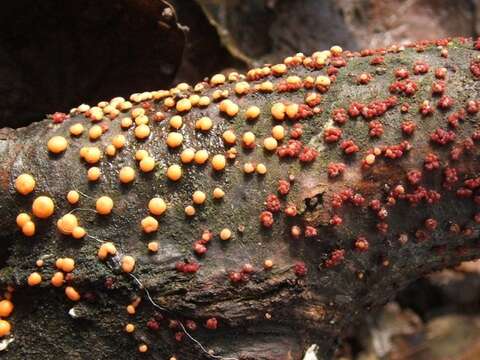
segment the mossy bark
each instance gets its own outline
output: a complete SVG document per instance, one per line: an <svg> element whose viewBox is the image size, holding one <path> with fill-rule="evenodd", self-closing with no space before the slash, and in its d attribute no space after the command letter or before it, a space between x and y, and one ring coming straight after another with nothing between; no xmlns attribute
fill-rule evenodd
<svg viewBox="0 0 480 360"><path fill-rule="evenodd" d="M209 358L188 337L177 342L167 320L196 320L198 328L192 335L219 356L246 359L300 359L310 344L319 344L319 358L330 359L344 329L371 308L385 303L408 283L428 272L479 256L479 225L473 221L478 207L472 198L459 199L455 191L465 179L475 178L480 170L478 143L457 161L449 160L449 151L478 129L478 115L469 115L455 131L457 140L453 145L437 146L428 140L435 128L447 128L446 116L478 96L479 85L468 67L477 53L469 43L454 42L448 46L448 59L433 45L420 52L413 49L386 54L384 65L370 66L372 56L348 58L328 92L322 95L321 112L301 121L304 131L301 142L317 148L320 156L312 163L304 166L296 159L285 160L264 151L260 145L251 151L238 147L238 157L221 173L213 173L210 166L185 165L180 182L169 182L164 175L168 165L178 162L179 151L166 148L169 117L177 112L165 108L162 101L155 102L150 114L162 110L168 118L160 122L151 121L152 135L145 141L136 140L132 130L121 130L118 119L102 121L110 128L99 140L92 143L85 132L80 138L69 137L69 126L79 122L88 128L91 121L78 114L57 125L49 119L18 130L3 129L0 133L0 214L2 283L14 285L13 341L1 356L6 359L56 359L63 355L73 359L125 359L140 358L167 359L174 354L179 360ZM212 155L226 152L221 136L224 130L232 129L239 135L250 129L261 139L271 134L271 105L278 101L302 103L307 91L262 93L254 92L237 98L230 83L201 91L206 96L218 89L230 89L230 98L240 106L240 113L232 119L220 114L216 104L184 113L183 147L204 148ZM338 146L323 142L323 130L330 125L333 108L347 107L354 101L365 103L390 97L389 85L395 81L394 70L402 66L410 69L417 60L425 60L431 68L426 75L412 75L420 89L413 97L398 97L399 103L379 118L386 131L378 140L368 136L368 122L361 118L349 120L343 127L343 139L354 139L362 151L346 157ZM440 192L441 200L433 204L422 202L414 208L403 199L388 208L388 232L380 233L376 227L378 220L367 204L372 198L384 201L395 186L402 183L408 192L414 191L406 181L406 173L413 169L423 170L425 155L433 151L440 156L443 168L448 164L459 170L460 178L453 191L442 188L443 170L425 171L421 186ZM113 241L121 253L132 255L137 262L134 274L149 291L154 301L168 311L156 310L132 278L95 257L99 243L90 237L78 241L58 233L55 220L74 209L64 198L70 189L84 193L75 214L89 235L104 241ZM276 193L278 180L293 178L292 189L282 203L294 203L300 212L295 218L276 214L273 229L263 229L258 220L268 194ZM78 157L81 146L106 146L119 132L127 136L127 145L113 158L104 156L100 164L101 180L90 184L86 178L87 165ZM407 139L413 148L398 160L378 159L370 169L361 169L360 160L368 148L397 144L406 139L399 127L404 118L413 119L417 125L416 133ZM15 218L20 211L30 212L33 198L46 194L56 201L54 217L36 221L37 231L33 238L26 238L16 229ZM454 107L447 112L436 109L432 116L422 117L418 112L419 103L427 99L436 104L429 90L437 67L447 67L447 94L456 100ZM232 241L212 240L196 274L183 274L175 271L175 262L195 258L191 246L207 228L217 234L224 228L233 229ZM71 303L61 290L48 284L57 257L74 257L76 264L72 284L83 294L80 303ZM158 161L154 173L139 174L132 185L119 184L118 169L127 165L136 168L134 156L137 149L145 149ZM155 194L165 199L170 207L160 219L160 231L149 235L142 234L139 221L148 214L147 203ZM347 187L367 198L360 208L347 204L337 211L331 207L332 196ZM33 194L26 196L16 194L13 180L23 172L31 173L38 183ZM195 189L209 193L207 202L197 209L197 215L189 220L183 212ZM96 197L108 194L115 203L113 214L102 218L93 211ZM70 144L66 152L55 157L47 151L46 141L56 134L67 138ZM252 263L256 270L247 282L231 283L227 273L240 270L245 263ZM313 238L292 238L290 231L293 225L316 227L318 235ZM268 169L266 176L244 174L241 169L246 161L264 163ZM439 224L422 242L414 236L428 218L434 218ZM348 167L341 178L328 178L327 163L343 161ZM196 132L193 125L200 116L209 116L215 124L209 133ZM315 76L325 73L325 69L315 70L297 66L288 68L288 75ZM345 260L332 268L324 265L334 249L345 249ZM250 104L261 108L261 116L255 122L244 121L244 112ZM46 279L36 288L26 286L27 275L36 270ZM135 295L144 298L135 316L128 315L125 309ZM160 331L149 330L145 325L154 313L161 313ZM369 239L369 251L356 251L354 241L360 234ZM375 77L368 85L358 85L356 76L367 71ZM297 260L306 263L308 274L300 278L293 270ZM211 199L211 191L218 186L227 194L221 202ZM145 244L154 239L160 243L159 253L150 255ZM341 214L344 224L335 228L328 223L333 213ZM217 318L220 326L214 331L202 326L211 316ZM138 327L132 336L125 333L123 327L129 321ZM275 262L272 270L263 270L263 261L268 258ZM139 355L137 345L146 342L150 352ZM400 103L410 103L410 113L401 114ZM286 77L268 77L253 84L269 79L276 84ZM41 257L46 264L38 271L34 263ZM408 234L408 243L399 242L399 234ZM457 224L462 231L452 232L452 224ZM73 306L77 318L67 315Z"/></svg>

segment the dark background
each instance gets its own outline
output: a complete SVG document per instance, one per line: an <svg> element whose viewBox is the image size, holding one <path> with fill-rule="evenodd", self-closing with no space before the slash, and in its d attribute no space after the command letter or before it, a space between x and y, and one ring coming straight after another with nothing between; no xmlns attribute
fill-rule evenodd
<svg viewBox="0 0 480 360"><path fill-rule="evenodd" d="M346 49L376 48L418 40L458 36L477 36L480 32L480 1L473 0L199 0L18 0L2 2L0 16L0 126L21 127L57 111L65 112L83 102L91 104L117 96L129 97L130 93L168 88L179 82L194 83L217 72L235 70L240 71L265 63L281 62L285 56L298 52L307 54L339 45ZM417 281L381 310L367 314L362 322L349 329L337 358L370 360L381 359L469 360L480 359L480 263L471 262L454 269L442 271Z"/></svg>

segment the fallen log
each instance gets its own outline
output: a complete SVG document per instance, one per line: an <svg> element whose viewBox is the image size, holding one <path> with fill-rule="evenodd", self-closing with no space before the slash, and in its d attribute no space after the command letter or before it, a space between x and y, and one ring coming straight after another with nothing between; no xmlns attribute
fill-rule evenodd
<svg viewBox="0 0 480 360"><path fill-rule="evenodd" d="M3 358L125 359L301 359L308 348L316 350L318 358L331 359L344 330L372 308L384 304L410 282L427 273L479 256L480 201L478 95L480 71L479 43L462 37L352 53L337 47L307 56L298 53L281 63L251 70L245 74L218 74L196 85L180 84L173 89L133 94L130 99L116 98L91 107L84 104L19 130L3 129L0 134L0 188L1 278L4 300L0 305Z"/></svg>

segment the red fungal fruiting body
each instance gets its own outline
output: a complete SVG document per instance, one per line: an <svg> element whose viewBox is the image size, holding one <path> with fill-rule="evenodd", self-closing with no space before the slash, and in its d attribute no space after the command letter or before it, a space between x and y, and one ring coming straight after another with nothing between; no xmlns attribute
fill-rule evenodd
<svg viewBox="0 0 480 360"><path fill-rule="evenodd" d="M371 65L379 65L384 64L384 60L385 60L383 56L378 56L373 58L372 58L370 62Z"/></svg>
<svg viewBox="0 0 480 360"><path fill-rule="evenodd" d="M384 100L375 100L367 104L362 107L361 112L362 115L366 120L381 116L388 110L397 104L397 99L394 95Z"/></svg>
<svg viewBox="0 0 480 360"><path fill-rule="evenodd" d="M439 159L437 155L433 153L428 153L424 160L424 168L427 170L431 171L439 168L440 167L440 163Z"/></svg>
<svg viewBox="0 0 480 360"><path fill-rule="evenodd" d="M455 101L450 97L446 95L443 95L439 100L437 104L437 107L443 110L446 110L450 108L454 105Z"/></svg>
<svg viewBox="0 0 480 360"><path fill-rule="evenodd" d="M383 133L384 131L383 126L381 122L377 120L374 120L369 122L369 135L372 137L380 137Z"/></svg>
<svg viewBox="0 0 480 360"><path fill-rule="evenodd" d="M190 330L191 331L195 331L197 329L197 325L195 321L191 320L187 320L185 323L186 328Z"/></svg>
<svg viewBox="0 0 480 360"><path fill-rule="evenodd" d="M194 252L198 255L202 255L206 253L207 251L207 249L203 244L198 241L194 243L193 248Z"/></svg>
<svg viewBox="0 0 480 360"><path fill-rule="evenodd" d="M467 113L470 114L474 114L478 113L480 109L479 102L478 100L470 100L467 102L466 109Z"/></svg>
<svg viewBox="0 0 480 360"><path fill-rule="evenodd" d="M440 81L435 81L432 83L431 90L433 95L441 95L445 92L446 86L445 82L442 80L438 80Z"/></svg>
<svg viewBox="0 0 480 360"><path fill-rule="evenodd" d="M341 129L337 128L326 128L324 132L324 139L327 143L331 143L336 142L341 138L342 133Z"/></svg>
<svg viewBox="0 0 480 360"><path fill-rule="evenodd" d="M363 104L356 102L352 102L354 103L351 103L348 109L348 115L353 118L354 118L360 115L362 110L364 106Z"/></svg>
<svg viewBox="0 0 480 360"><path fill-rule="evenodd" d="M278 185L278 192L282 195L286 195L289 193L290 189L290 184L288 181L284 180L279 180Z"/></svg>
<svg viewBox="0 0 480 360"><path fill-rule="evenodd" d="M273 215L270 211L263 211L262 213L261 211L260 217L259 217L261 225L267 228L271 228L274 222Z"/></svg>
<svg viewBox="0 0 480 360"><path fill-rule="evenodd" d="M302 150L302 144L299 140L290 139L287 144L281 146L277 149L277 153L280 158L287 157L298 157Z"/></svg>
<svg viewBox="0 0 480 360"><path fill-rule="evenodd" d="M344 259L345 254L345 250L341 249L336 249L331 252L329 257L324 263L325 268L330 268L336 266L341 263Z"/></svg>
<svg viewBox="0 0 480 360"><path fill-rule="evenodd" d="M290 204L292 203L286 205L284 212L286 216L292 217L297 215L297 209L295 204Z"/></svg>
<svg viewBox="0 0 480 360"><path fill-rule="evenodd" d="M435 69L435 77L438 79L445 79L448 71L445 67L443 67Z"/></svg>
<svg viewBox="0 0 480 360"><path fill-rule="evenodd" d="M447 189L451 190L453 186L458 180L458 174L456 168L446 167L444 170L444 178L443 187Z"/></svg>
<svg viewBox="0 0 480 360"><path fill-rule="evenodd" d="M344 151L344 153L348 155L353 154L359 151L359 147L355 144L353 140L346 140L342 142L340 146Z"/></svg>
<svg viewBox="0 0 480 360"><path fill-rule="evenodd" d="M371 209L375 211L379 211L381 207L381 203L380 200L376 199L373 200L372 199L369 205Z"/></svg>
<svg viewBox="0 0 480 360"><path fill-rule="evenodd" d="M179 342L181 342L182 341L184 337L184 333L182 332L176 332L174 336L176 341Z"/></svg>
<svg viewBox="0 0 480 360"><path fill-rule="evenodd" d="M428 116L434 113L434 109L431 105L430 101L426 100L424 101L423 101L419 107L419 111L422 116Z"/></svg>
<svg viewBox="0 0 480 360"><path fill-rule="evenodd" d="M410 105L407 103L403 103L400 108L401 112L404 113L408 113L410 108Z"/></svg>
<svg viewBox="0 0 480 360"><path fill-rule="evenodd" d="M214 330L218 328L218 321L215 317L211 317L213 318L210 318L206 321L205 326L207 329Z"/></svg>
<svg viewBox="0 0 480 360"><path fill-rule="evenodd" d="M438 224L438 222L434 219L430 218L426 220L425 221L425 226L427 230L432 231L436 229Z"/></svg>
<svg viewBox="0 0 480 360"><path fill-rule="evenodd" d="M424 74L428 72L429 68L428 64L424 61L418 60L420 61L416 61L413 67L413 70L414 74L418 75L420 74Z"/></svg>
<svg viewBox="0 0 480 360"><path fill-rule="evenodd" d="M303 132L303 128L301 124L297 123L296 123L290 131L290 134L291 138L296 139L300 138L302 136Z"/></svg>
<svg viewBox="0 0 480 360"><path fill-rule="evenodd" d="M55 122L56 124L64 122L69 116L67 114L60 112L55 112L55 113L51 115L51 118L54 124Z"/></svg>
<svg viewBox="0 0 480 360"><path fill-rule="evenodd" d="M394 73L395 77L399 79L405 79L409 77L409 73L407 69L403 68L398 68L400 69L396 69Z"/></svg>
<svg viewBox="0 0 480 360"><path fill-rule="evenodd" d="M406 96L410 96L414 95L417 91L418 90L418 86L416 82L412 80L408 79L400 81L397 81L390 85L389 90L391 93L395 93L402 94Z"/></svg>
<svg viewBox="0 0 480 360"><path fill-rule="evenodd" d="M411 120L407 120L403 122L402 122L401 126L402 132L406 135L412 135L414 132L416 128L416 124L412 121Z"/></svg>
<svg viewBox="0 0 480 360"><path fill-rule="evenodd" d="M230 272L228 276L230 281L234 283L238 283L238 282L242 281L242 275L238 272Z"/></svg>
<svg viewBox="0 0 480 360"><path fill-rule="evenodd" d="M369 244L367 240L364 236L359 236L355 241L355 248L359 251L363 252L368 250L369 246Z"/></svg>
<svg viewBox="0 0 480 360"><path fill-rule="evenodd" d="M470 64L470 70L472 74L475 78L480 78L480 59L472 59L472 60Z"/></svg>
<svg viewBox="0 0 480 360"><path fill-rule="evenodd" d="M363 73L357 76L357 83L363 85L365 85L369 83L373 78L373 76L369 73Z"/></svg>
<svg viewBox="0 0 480 360"><path fill-rule="evenodd" d="M318 154L317 150L314 149L306 146L304 146L301 151L299 155L299 160L302 162L312 162L317 158Z"/></svg>
<svg viewBox="0 0 480 360"><path fill-rule="evenodd" d="M346 167L347 166L343 163L329 163L327 167L327 172L329 177L334 178L342 174L344 171Z"/></svg>
<svg viewBox="0 0 480 360"><path fill-rule="evenodd" d="M307 273L307 268L305 263L303 262L297 262L294 266L294 271L296 276L301 277L305 276Z"/></svg>
<svg viewBox="0 0 480 360"><path fill-rule="evenodd" d="M291 227L290 232L293 238L297 239L301 237L302 232L301 228L298 226L296 225Z"/></svg>
<svg viewBox="0 0 480 360"><path fill-rule="evenodd" d="M407 173L407 179L411 185L418 185L422 179L422 172L418 170L412 170Z"/></svg>
<svg viewBox="0 0 480 360"><path fill-rule="evenodd" d="M269 195L268 195L265 203L267 210L273 213L280 211L281 208L281 204L279 199L276 195L272 194L271 194Z"/></svg>
<svg viewBox="0 0 480 360"><path fill-rule="evenodd" d="M195 262L177 262L175 267L178 272L189 273L193 273L197 272L201 265Z"/></svg>
<svg viewBox="0 0 480 360"><path fill-rule="evenodd" d="M342 125L346 123L348 119L348 115L346 110L343 108L339 108L332 111L332 118L336 124Z"/></svg>
<svg viewBox="0 0 480 360"><path fill-rule="evenodd" d="M156 319L150 319L149 321L148 319L147 326L148 328L153 331L156 331L160 329L160 325L157 321Z"/></svg>
<svg viewBox="0 0 480 360"><path fill-rule="evenodd" d="M317 229L311 226L306 226L305 231L305 237L307 238L311 238L316 236L317 234Z"/></svg>
<svg viewBox="0 0 480 360"><path fill-rule="evenodd" d="M430 137L431 141L436 143L440 145L445 145L449 143L454 141L456 137L456 134L452 131L448 131L438 128L440 129L437 129L432 133Z"/></svg>
<svg viewBox="0 0 480 360"><path fill-rule="evenodd" d="M332 226L338 226L342 224L343 223L343 219L339 216L335 214L336 215L333 215L329 222Z"/></svg>
<svg viewBox="0 0 480 360"><path fill-rule="evenodd" d="M376 225L377 230L381 233L384 234L386 234L388 231L389 226L388 224L384 222L381 222Z"/></svg>
<svg viewBox="0 0 480 360"><path fill-rule="evenodd" d="M357 193L358 194L353 195L350 199L353 205L357 206L361 206L363 205L365 200L363 196L362 195Z"/></svg>

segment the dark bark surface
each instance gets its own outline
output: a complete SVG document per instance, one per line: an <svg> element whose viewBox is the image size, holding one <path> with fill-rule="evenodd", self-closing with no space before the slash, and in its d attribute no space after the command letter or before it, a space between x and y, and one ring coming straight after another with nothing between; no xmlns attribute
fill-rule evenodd
<svg viewBox="0 0 480 360"><path fill-rule="evenodd" d="M87 129L94 124L86 116L76 113L59 125L47 120L16 130L3 129L0 136L0 214L2 285L13 285L15 310L10 318L14 340L2 354L5 359L33 358L114 359L149 358L208 359L186 335L181 342L174 337L183 330L169 328L169 320L196 321L197 330L188 332L217 356L244 359L300 359L311 344L319 345L319 358L330 359L341 335L359 316L391 299L397 291L422 275L478 256L478 186L473 185L470 196L459 197L456 190L468 188L464 181L478 179L478 110L478 83L470 68L478 54L471 41L456 40L447 46L449 56L444 58L436 45L388 52L379 66L370 64L379 54L362 57L347 53L332 59L330 65L315 69L289 63L287 74L250 81L250 92L243 96L235 95L233 82L214 87L206 83L198 95L213 96L214 91L229 89L229 97L241 110L232 118L218 111L218 102L183 113L183 148L207 149L211 156L227 152L221 134L229 129L237 133L237 157L229 161L224 171L213 172L210 165L183 164L183 178L177 182L167 180L164 173L170 164L179 164L179 150L168 149L165 143L169 130L168 119L178 113L161 100L145 99L133 107L146 107L151 134L145 141L136 140L133 127L122 131L119 119L132 115L125 111L112 121L106 117L100 122L109 128L98 141L90 141L86 133L77 138L69 136L69 126L81 122ZM261 145L277 123L291 130L296 122L304 125L301 146L318 150L318 158L308 163L266 152ZM103 150L119 132L125 135L128 143L113 157L103 156L98 166L103 174L97 183L87 182L87 164L78 157L81 146L97 146ZM117 269L114 261L103 263L96 257L99 241L114 241L119 252L136 258L135 275L164 310L156 309L131 276ZM37 229L35 237L27 238L16 229L15 218L19 212L30 212L34 197L47 195L55 201L55 214L46 220L34 219ZM62 289L49 285L57 257L73 257L77 264L69 283L81 293L81 301L74 303L67 299ZM377 109L390 95L389 86L396 81L393 72L404 66L419 89L413 96L397 95L396 104L372 119L367 109ZM79 241L59 233L55 221L74 208L64 199L70 189L84 193L74 213L89 235ZM271 106L278 102L303 104L307 93L321 93L320 104L302 109L312 115L280 122L271 118ZM279 180L290 180L291 191L281 199L282 211L275 215L272 229L265 229L258 220L268 194L276 194ZM298 75L302 80L331 72L335 64L339 71L328 90L319 86L307 90L307 81L296 91L279 92L288 76ZM152 234L143 234L139 222L148 215L147 202L157 194L166 200L169 209L159 219L160 229ZM448 109L437 108L440 97L430 94L436 68L447 68L445 93L456 102ZM340 126L331 120L334 109L348 108L354 101L365 105L366 112ZM21 173L32 173L37 184L33 193L25 197L15 193L14 181ZM153 173L141 174L133 157L138 149L145 149L157 161ZM196 189L206 192L207 200L192 218L185 218L184 209ZM191 247L206 229L214 233L206 254L196 259ZM47 140L57 134L65 137L70 145L64 153L54 156L47 151ZM113 213L105 217L95 213L95 198L108 194L114 201ZM121 185L118 179L119 168L128 165L139 171L133 184ZM177 272L174 265L185 258L202 264L194 275ZM455 140L442 146L429 138L439 128L455 133ZM231 282L230 272L240 272L246 262L255 266L247 281ZM391 147L407 140L412 147L397 159L387 159ZM255 149L242 149L240 137L247 130L258 136ZM193 124L202 116L209 116L215 126L207 133L196 131ZM325 143L324 130L333 127L342 128L342 139L336 143ZM265 175L243 173L246 162L266 164L268 171ZM343 162L346 166L343 175L331 179L326 171L330 162ZM432 152L439 156L441 167L431 171L425 169L424 157ZM447 117L463 108L469 110L456 128L449 128ZM381 122L385 133L378 138L369 136L369 122L373 119ZM29 273L39 271L45 280L37 288L25 285ZM353 138L360 152L346 156L339 143ZM256 121L245 121L245 111L251 104L259 107L262 112ZM374 147L381 149L372 166L363 168L361 162ZM418 128L412 136L404 135L399 125L409 118ZM255 85L267 80L275 84L275 91L264 93L253 90ZM126 307L135 296L143 298L134 316L127 314ZM422 171L422 179L416 186L408 182L407 173L412 170ZM388 213L384 219L368 206L376 198ZM341 207L334 206L339 194L348 188L366 200L346 194ZM455 168L458 178L446 188L445 168ZM434 112L426 117L419 114L419 105L428 99ZM413 67L420 60L430 67L425 74L414 74ZM232 240L222 242L217 235L224 228L232 229ZM146 244L152 240L158 241L161 249L155 255L148 252ZM211 199L214 187L222 187L226 194L221 201ZM356 78L364 72L374 77L367 85L359 85ZM286 216L283 212L288 203L296 206L297 216ZM203 324L214 316L218 321L218 329L207 329ZM331 267L334 250L344 250L344 257ZM146 325L156 314L160 329L153 331ZM122 331L125 323L134 323L137 329L132 335ZM136 347L141 343L149 344L149 352L140 355ZM330 225L335 213L344 220L339 226ZM304 236L308 226L317 230L315 237ZM267 258L275 264L269 271L262 266ZM174 100L196 92L180 90ZM160 110L167 118L157 122L153 117ZM452 159L451 150L462 149L459 159ZM34 264L41 257L46 264L39 270ZM301 277L300 261L308 268L307 274ZM368 241L368 251L361 247L359 237ZM404 103L409 104L408 112L400 111ZM67 314L73 306L76 318ZM431 230L428 219L438 224ZM291 230L303 233L296 239ZM340 59L345 59L348 66L342 67ZM435 202L433 190L441 196Z"/></svg>

